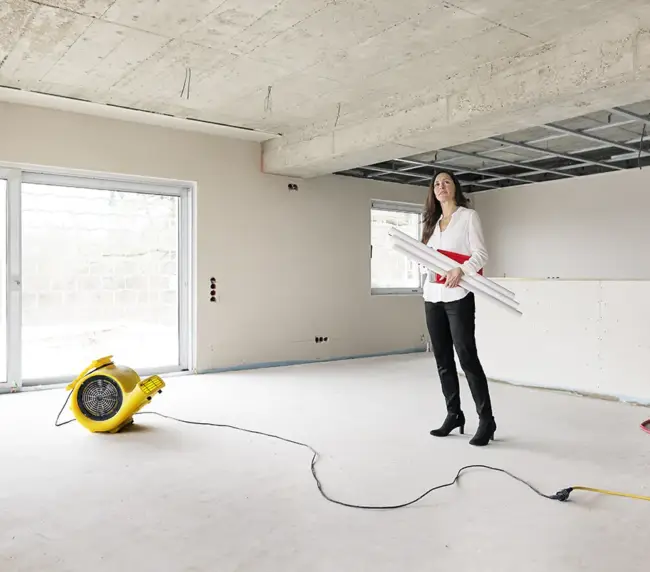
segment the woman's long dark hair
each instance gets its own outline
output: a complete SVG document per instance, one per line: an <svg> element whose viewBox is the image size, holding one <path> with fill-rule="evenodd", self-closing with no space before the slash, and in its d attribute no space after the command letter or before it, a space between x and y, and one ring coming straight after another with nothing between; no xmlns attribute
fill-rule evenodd
<svg viewBox="0 0 650 572"><path fill-rule="evenodd" d="M451 179L455 188L455 201L458 207L467 207L469 202L462 192L461 184L455 174L449 171L444 170L440 170L435 172L431 182L424 208L423 215L423 223L422 242L426 244L432 236L436 225L442 214L442 207L435 195L434 186L436 178L442 174L447 174Z"/></svg>

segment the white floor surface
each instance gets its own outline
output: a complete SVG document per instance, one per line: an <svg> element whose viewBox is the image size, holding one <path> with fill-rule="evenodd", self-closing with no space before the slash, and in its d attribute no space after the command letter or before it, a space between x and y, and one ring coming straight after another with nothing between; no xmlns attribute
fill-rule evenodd
<svg viewBox="0 0 650 572"><path fill-rule="evenodd" d="M74 423L57 429L52 423L67 393L62 389L0 396L0 571L5 572L267 572L410 572L446 570L488 572L647 571L650 533L650 503L574 491L569 504L544 499L505 475L477 469L464 474L459 485L433 493L413 507L389 512L355 510L330 504L321 497L310 474L310 452L300 447L226 429L189 426L150 416L138 417L136 426L119 435L93 435ZM492 383L491 387L498 428L496 441L484 449L467 444L476 426L473 404L463 378L463 402L468 421L467 433L437 440L427 433L445 417L443 403L431 353L184 378L168 378L168 387L147 409L193 420L235 424L309 443L323 455L317 467L327 493L346 502L384 505L408 501L436 484L450 481L462 465L480 463L509 469L549 494L571 485L585 485L650 495L650 437L638 427L650 414L647 408Z"/></svg>

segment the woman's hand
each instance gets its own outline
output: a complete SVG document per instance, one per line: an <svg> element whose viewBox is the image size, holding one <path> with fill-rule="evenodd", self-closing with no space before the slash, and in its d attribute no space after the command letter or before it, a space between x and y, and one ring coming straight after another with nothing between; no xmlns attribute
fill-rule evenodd
<svg viewBox="0 0 650 572"><path fill-rule="evenodd" d="M458 287L460 280L463 275L463 270L459 267L457 267L446 273L446 277L445 286L451 288Z"/></svg>

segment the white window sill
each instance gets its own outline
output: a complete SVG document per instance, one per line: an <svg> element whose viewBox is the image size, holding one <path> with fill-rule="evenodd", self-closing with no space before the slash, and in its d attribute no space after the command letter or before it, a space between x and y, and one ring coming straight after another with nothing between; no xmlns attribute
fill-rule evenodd
<svg viewBox="0 0 650 572"><path fill-rule="evenodd" d="M371 288L371 296L422 296L423 290L419 288Z"/></svg>

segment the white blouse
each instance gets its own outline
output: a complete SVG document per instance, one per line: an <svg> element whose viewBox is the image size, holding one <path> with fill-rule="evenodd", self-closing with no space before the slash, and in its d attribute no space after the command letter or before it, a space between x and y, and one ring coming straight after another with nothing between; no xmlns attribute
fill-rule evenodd
<svg viewBox="0 0 650 572"><path fill-rule="evenodd" d="M439 222L437 223L433 233L427 244L430 248L446 250L470 256L469 260L460 265L465 275L475 275L480 269L484 268L488 258L480 219L478 214L475 210L464 207L458 207L451 217L446 229L441 233ZM423 295L426 302L449 302L459 300L467 295L468 291L460 286L453 288L435 282L435 273L424 267L426 273L423 288Z"/></svg>

